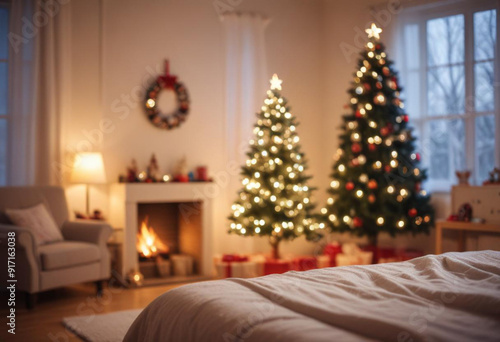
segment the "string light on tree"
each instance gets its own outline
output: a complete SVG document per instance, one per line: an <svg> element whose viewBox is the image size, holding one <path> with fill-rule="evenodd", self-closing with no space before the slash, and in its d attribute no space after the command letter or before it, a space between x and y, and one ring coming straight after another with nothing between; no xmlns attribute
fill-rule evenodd
<svg viewBox="0 0 500 342"><path fill-rule="evenodd" d="M333 201L328 200L321 214L325 223L334 232L348 232L361 236L368 236L373 244L377 244L377 237L380 232L386 232L392 235L409 232L414 233L427 232L433 223L433 210L429 203L429 196L421 188L421 184L426 178L426 171L418 166L420 159L419 154L415 152L415 139L411 134L408 115L404 111L404 105L400 98L401 87L392 61L388 59L384 46L380 41L382 30L373 23L366 31L368 38L365 48L361 52L357 68L354 72L352 86L348 91L349 95L347 107L349 111L343 117L344 123L340 139L339 151L334 159L329 194Z"/></svg>
<svg viewBox="0 0 500 342"><path fill-rule="evenodd" d="M297 120L291 113L286 99L281 96L282 82L275 73L270 80L270 88L261 110L257 115L257 122L253 131L255 138L250 141L248 159L242 169L242 187L231 209L229 233L245 236L267 236L273 249L273 258L279 258L278 246L282 240L291 240L303 235L308 239L314 239L320 235L316 232L325 228L325 223L317 222L312 213L314 206L311 199L312 188L306 184L310 177L305 174L307 164L299 145L300 140L296 130Z"/></svg>

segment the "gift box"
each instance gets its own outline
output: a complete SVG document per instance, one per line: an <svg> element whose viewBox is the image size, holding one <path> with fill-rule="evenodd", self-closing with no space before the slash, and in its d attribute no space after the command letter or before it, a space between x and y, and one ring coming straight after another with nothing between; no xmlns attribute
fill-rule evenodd
<svg viewBox="0 0 500 342"><path fill-rule="evenodd" d="M334 242L326 245L323 250L323 254L329 256L330 262L329 266L333 267L336 266L336 258L337 254L342 253L342 249L340 244L338 242Z"/></svg>
<svg viewBox="0 0 500 342"><path fill-rule="evenodd" d="M342 253L336 255L336 266L363 265L372 264L373 254L371 251L364 251L359 248L356 244L352 243L345 243L342 247Z"/></svg>
<svg viewBox="0 0 500 342"><path fill-rule="evenodd" d="M264 273L265 275L274 274L281 274L289 271L292 270L292 263L290 260L276 259L270 259L265 261L264 266Z"/></svg>
<svg viewBox="0 0 500 342"><path fill-rule="evenodd" d="M299 256L301 257L297 257L293 258L292 263L292 269L298 271L304 271L314 269L318 268L317 267L317 261L316 257L312 256Z"/></svg>
<svg viewBox="0 0 500 342"><path fill-rule="evenodd" d="M396 262L410 260L417 257L423 256L424 254L421 250L407 249L398 249L391 247L382 247L368 246L364 246L362 249L365 251L371 251L373 254L373 263L383 263Z"/></svg>
<svg viewBox="0 0 500 342"><path fill-rule="evenodd" d="M221 255L214 257L214 264L217 278L227 278L231 277L240 278L250 278L264 275L264 266L265 258L260 255L250 255L228 254Z"/></svg>
<svg viewBox="0 0 500 342"><path fill-rule="evenodd" d="M318 255L320 256L316 256L317 268L323 268L330 267L331 263L331 259L329 255Z"/></svg>

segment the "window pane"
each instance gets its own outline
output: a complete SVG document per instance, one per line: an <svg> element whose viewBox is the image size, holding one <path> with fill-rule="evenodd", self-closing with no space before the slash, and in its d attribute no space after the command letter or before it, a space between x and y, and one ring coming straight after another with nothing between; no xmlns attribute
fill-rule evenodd
<svg viewBox="0 0 500 342"><path fill-rule="evenodd" d="M4 119L0 119L0 186L6 185L6 171L7 155L6 157L7 151L7 121Z"/></svg>
<svg viewBox="0 0 500 342"><path fill-rule="evenodd" d="M493 87L494 81L494 62L482 62L476 64L474 68L475 78L475 105L476 111L490 111L494 110L494 91Z"/></svg>
<svg viewBox="0 0 500 342"><path fill-rule="evenodd" d="M433 66L450 64L455 63L463 63L464 59L464 18L462 14L430 20L427 23L428 66Z"/></svg>
<svg viewBox="0 0 500 342"><path fill-rule="evenodd" d="M420 106L421 101L420 96L420 74L418 71L408 72L407 77L404 81L405 89L403 93L404 97L405 105L407 111L411 118L419 118L423 115L421 114L422 109Z"/></svg>
<svg viewBox="0 0 500 342"><path fill-rule="evenodd" d="M428 127L427 131L429 135L428 142L425 152L428 157L429 175L432 180L448 180L454 183L455 179L454 170L463 170L465 167L465 129L463 120L433 120L428 122Z"/></svg>
<svg viewBox="0 0 500 342"><path fill-rule="evenodd" d="M493 113L492 115L480 116L475 119L475 146L476 168L476 178L477 184L481 184L490 177L488 173L492 171L495 165L495 118Z"/></svg>
<svg viewBox="0 0 500 342"><path fill-rule="evenodd" d="M493 59L495 54L496 30L496 10L490 10L488 11L478 12L474 14L474 52L475 60Z"/></svg>
<svg viewBox="0 0 500 342"><path fill-rule="evenodd" d="M9 24L8 17L8 10L5 8L0 7L0 59L7 59L8 57L8 40L7 36Z"/></svg>
<svg viewBox="0 0 500 342"><path fill-rule="evenodd" d="M404 34L406 65L407 69L410 70L418 69L420 67L419 52L419 44L416 44L416 42L419 42L419 24L409 24L404 26Z"/></svg>
<svg viewBox="0 0 500 342"><path fill-rule="evenodd" d="M8 71L8 67L7 63L3 62L0 62L0 115L4 115L7 114L7 106L8 88L7 83L8 85L8 77L7 73Z"/></svg>
<svg viewBox="0 0 500 342"><path fill-rule="evenodd" d="M464 113L465 101L464 72L464 66L452 66L450 67L438 67L429 69L427 75L427 81L428 85L427 92L427 97L428 115L460 114Z"/></svg>

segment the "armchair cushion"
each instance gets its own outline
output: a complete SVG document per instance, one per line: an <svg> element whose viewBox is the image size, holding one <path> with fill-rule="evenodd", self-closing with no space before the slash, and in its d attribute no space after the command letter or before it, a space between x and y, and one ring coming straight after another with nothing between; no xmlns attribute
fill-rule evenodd
<svg viewBox="0 0 500 342"><path fill-rule="evenodd" d="M101 257L100 249L97 245L83 242L65 241L43 245L38 248L40 256L42 268L45 271L60 269L82 265L99 261Z"/></svg>
<svg viewBox="0 0 500 342"><path fill-rule="evenodd" d="M6 209L5 212L9 218L16 226L29 228L32 231L36 239L37 244L41 244L63 240L62 234L52 216L43 203L39 203L38 205L24 209Z"/></svg>

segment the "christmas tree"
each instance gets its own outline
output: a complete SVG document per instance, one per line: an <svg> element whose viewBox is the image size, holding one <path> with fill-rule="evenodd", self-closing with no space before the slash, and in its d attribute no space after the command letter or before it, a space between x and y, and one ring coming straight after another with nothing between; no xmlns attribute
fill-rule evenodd
<svg viewBox="0 0 500 342"><path fill-rule="evenodd" d="M306 161L299 145L299 137L296 130L298 124L296 118L291 114L286 99L281 96L281 82L275 73L270 81L271 86L260 112L257 115L257 122L254 129L255 138L250 141L250 150L247 154L248 159L242 169L242 183L243 187L239 192L238 197L232 206L232 213L229 218L231 222L229 232L245 236L267 236L273 249L273 258L279 259L278 246L282 240L292 240L304 234L309 240L317 236L315 230L327 227L324 223L317 223L311 212L314 207L311 200L311 188L306 184L310 177L305 174L307 168Z"/></svg>
<svg viewBox="0 0 500 342"><path fill-rule="evenodd" d="M433 223L433 209L429 203L430 198L420 186L426 178L426 171L418 167L420 156L415 151L415 138L412 133L400 94L396 71L391 67L393 63L387 58L383 45L379 42L381 29L372 24L371 28L366 30L369 39L361 56L351 89L349 88L351 113L343 116L342 132L340 136L340 147L335 158L327 205L321 211L325 220L333 232L348 232L360 236L368 236L374 246L377 242L377 237L380 232L386 232L393 236L399 233L410 232L414 234L428 231Z"/></svg>

